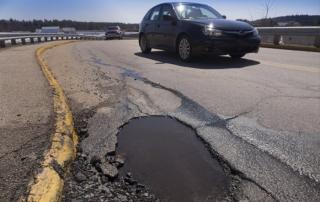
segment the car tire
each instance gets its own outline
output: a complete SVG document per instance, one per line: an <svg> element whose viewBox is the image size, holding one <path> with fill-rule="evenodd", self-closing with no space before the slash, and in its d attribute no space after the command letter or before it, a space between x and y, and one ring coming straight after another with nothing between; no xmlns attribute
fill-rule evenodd
<svg viewBox="0 0 320 202"><path fill-rule="evenodd" d="M230 54L231 58L234 59L239 59L245 56L247 54L243 53L241 54Z"/></svg>
<svg viewBox="0 0 320 202"><path fill-rule="evenodd" d="M185 36L181 36L178 41L177 48L177 52L180 59L181 60L184 62L190 62L192 59L192 45L190 41L189 37Z"/></svg>
<svg viewBox="0 0 320 202"><path fill-rule="evenodd" d="M139 40L139 45L142 53L147 54L151 52L151 48L149 47L149 43L145 35L141 35L140 39Z"/></svg>

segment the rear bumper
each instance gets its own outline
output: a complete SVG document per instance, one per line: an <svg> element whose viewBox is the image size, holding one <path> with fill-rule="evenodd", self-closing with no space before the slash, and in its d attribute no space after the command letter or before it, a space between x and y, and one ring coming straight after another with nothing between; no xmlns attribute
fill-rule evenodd
<svg viewBox="0 0 320 202"><path fill-rule="evenodd" d="M210 53L218 55L233 54L253 53L257 53L259 50L261 39L257 37L253 38L237 39L219 38L221 39L207 39L193 43L193 52L196 54L206 53Z"/></svg>
<svg viewBox="0 0 320 202"><path fill-rule="evenodd" d="M107 38L121 38L122 36L122 34L112 33L108 33L104 36Z"/></svg>

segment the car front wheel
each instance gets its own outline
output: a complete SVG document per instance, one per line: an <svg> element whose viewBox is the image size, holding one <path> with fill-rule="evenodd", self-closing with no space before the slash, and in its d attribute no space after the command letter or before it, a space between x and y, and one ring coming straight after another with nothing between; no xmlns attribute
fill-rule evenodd
<svg viewBox="0 0 320 202"><path fill-rule="evenodd" d="M192 48L191 43L188 37L186 36L182 36L179 40L178 45L178 49L177 51L180 59L185 62L189 62L192 58Z"/></svg>
<svg viewBox="0 0 320 202"><path fill-rule="evenodd" d="M145 35L142 35L140 38L139 42L140 48L143 54L144 53L150 53L151 51L151 47L150 49L149 44Z"/></svg>

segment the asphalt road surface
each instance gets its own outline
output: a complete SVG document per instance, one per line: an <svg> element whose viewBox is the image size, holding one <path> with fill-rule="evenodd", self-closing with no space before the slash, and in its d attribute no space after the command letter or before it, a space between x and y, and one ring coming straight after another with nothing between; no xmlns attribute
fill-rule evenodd
<svg viewBox="0 0 320 202"><path fill-rule="evenodd" d="M260 48L259 54L249 54L242 60L232 60L228 57L198 57L191 63L181 63L173 53L156 50L147 55L141 54L136 40L127 40L123 41L98 41L78 42L53 49L46 53L46 60L64 89L75 117L77 128L86 127L88 137L82 138L81 151L90 158L95 157L103 159L106 154L115 151L119 128L133 117L156 115L169 115L192 127L222 162L228 172L237 183L232 198L236 200L265 201L317 201L320 197L320 53ZM66 185L65 200L81 194L73 190L74 183L70 178Z"/></svg>
<svg viewBox="0 0 320 202"><path fill-rule="evenodd" d="M51 129L53 128L53 110L52 105L51 90L36 61L35 54L35 49L42 45L36 45L32 46L24 46L0 50L0 138L0 201L17 201L26 191L27 186L32 178L34 173L41 163L43 154L50 144Z"/></svg>

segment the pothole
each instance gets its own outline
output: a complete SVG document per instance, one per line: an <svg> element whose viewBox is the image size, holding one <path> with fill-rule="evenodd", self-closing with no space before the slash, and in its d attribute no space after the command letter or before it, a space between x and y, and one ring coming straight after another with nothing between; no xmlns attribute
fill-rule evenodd
<svg viewBox="0 0 320 202"><path fill-rule="evenodd" d="M148 117L132 120L121 129L118 136L118 141L117 154L123 156L125 160L125 164L120 171L120 176L124 177L130 172L134 179L146 185L162 201L182 201L186 202L199 201L220 201L227 197L231 179L226 174L218 161L214 159L208 150L197 136L193 130L176 120L168 117Z"/></svg>

